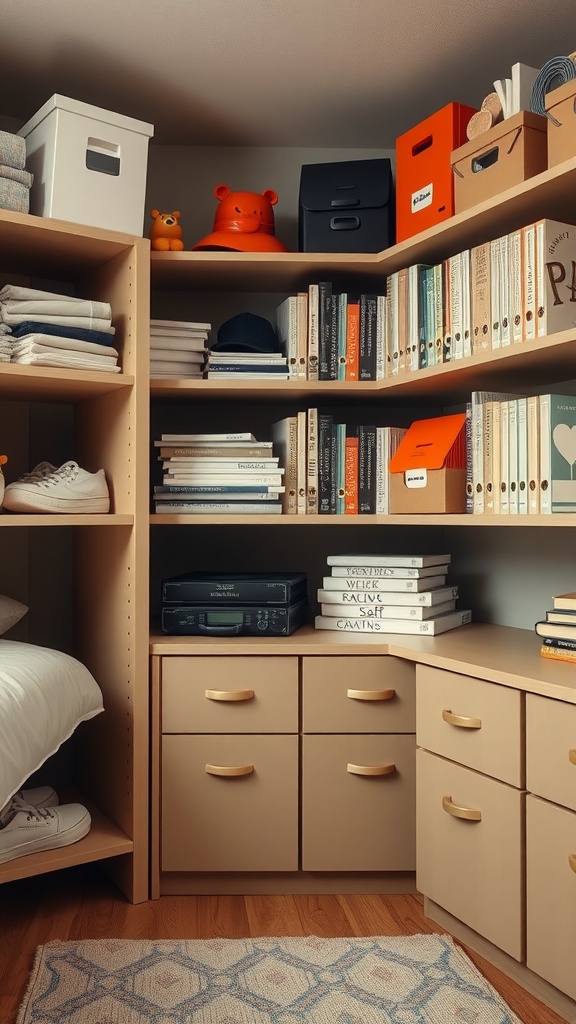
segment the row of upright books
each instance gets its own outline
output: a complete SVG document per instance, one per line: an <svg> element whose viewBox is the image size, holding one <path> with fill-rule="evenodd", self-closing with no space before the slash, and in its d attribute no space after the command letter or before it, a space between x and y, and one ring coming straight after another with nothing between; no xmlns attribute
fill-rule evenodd
<svg viewBox="0 0 576 1024"><path fill-rule="evenodd" d="M409 374L432 366L540 339L576 326L576 226L544 218L499 237L461 251L436 264L415 264L388 275L382 294L334 293L331 281L310 285L307 291L289 297L277 308L277 332L288 359L289 378L344 381L378 380Z"/></svg>
<svg viewBox="0 0 576 1024"><path fill-rule="evenodd" d="M355 426L334 422L334 417L316 408L311 408L274 422L271 429L274 448L280 458L280 464L285 467L285 489L282 499L284 514L325 515L388 514L390 493L389 461L406 432L405 427L364 425Z"/></svg>
<svg viewBox="0 0 576 1024"><path fill-rule="evenodd" d="M323 578L322 586L317 593L321 613L315 617L315 629L378 634L385 633L435 635L465 624L471 621L471 611L457 609L458 587L451 585L447 578L452 556L448 554L410 555L379 554L341 554L328 556L327 563L330 568L330 575Z"/></svg>
<svg viewBox="0 0 576 1024"><path fill-rule="evenodd" d="M535 623L535 631L541 640L540 655L549 659L568 662L576 666L576 591L552 596L552 608L547 610L545 619Z"/></svg>
<svg viewBox="0 0 576 1024"><path fill-rule="evenodd" d="M552 394L524 396L495 392L473 392L467 410L469 429L467 460L467 512L477 514L541 514L576 511L576 396Z"/></svg>

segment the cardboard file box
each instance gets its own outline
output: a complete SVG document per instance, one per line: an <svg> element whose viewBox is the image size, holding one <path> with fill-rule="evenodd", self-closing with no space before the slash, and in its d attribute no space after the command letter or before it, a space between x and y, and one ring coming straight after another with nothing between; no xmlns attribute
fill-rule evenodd
<svg viewBox="0 0 576 1024"><path fill-rule="evenodd" d="M548 157L547 164L549 168L576 156L576 80L572 80L546 94L545 105L548 115L547 122L547 151Z"/></svg>
<svg viewBox="0 0 576 1024"><path fill-rule="evenodd" d="M27 166L35 177L30 196L30 212L36 215L115 230L141 236L143 232L148 143L154 129L152 125L60 95L54 94L42 107L17 133L26 139Z"/></svg>
<svg viewBox="0 0 576 1024"><path fill-rule="evenodd" d="M477 109L456 103L450 103L401 136L396 141L396 234L398 243L445 220L454 214L454 190L451 157L452 152L466 140L466 129L469 121Z"/></svg>
<svg viewBox="0 0 576 1024"><path fill-rule="evenodd" d="M465 432L466 415L463 413L416 421L410 426L389 463L390 479L390 514L458 513L466 511L466 455Z"/></svg>
<svg viewBox="0 0 576 1024"><path fill-rule="evenodd" d="M529 111L520 112L495 125L489 130L452 152L452 165L454 176L455 208L457 214L521 183L547 168L547 152L546 117Z"/></svg>
<svg viewBox="0 0 576 1024"><path fill-rule="evenodd" d="M394 212L391 161L387 158L302 165L299 195L299 250L303 252L358 253L380 252L394 244Z"/></svg>

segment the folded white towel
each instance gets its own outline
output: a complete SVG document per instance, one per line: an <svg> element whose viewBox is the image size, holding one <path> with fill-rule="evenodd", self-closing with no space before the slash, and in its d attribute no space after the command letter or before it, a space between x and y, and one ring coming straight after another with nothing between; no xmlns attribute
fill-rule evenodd
<svg viewBox="0 0 576 1024"><path fill-rule="evenodd" d="M20 364L49 366L56 367L65 367L79 369L101 370L111 372L120 372L121 368L117 365L103 365L103 359L95 363L96 357L82 356L75 356L71 354L55 354L46 352L41 354L37 353L31 353L11 361Z"/></svg>
<svg viewBox="0 0 576 1024"><path fill-rule="evenodd" d="M61 326L74 327L78 327L111 333L110 329L111 325L110 319L105 319L88 316L48 315L42 313L41 320L44 323L56 324ZM0 307L0 318L7 324L14 326L30 320L30 314L3 313Z"/></svg>
<svg viewBox="0 0 576 1024"><path fill-rule="evenodd" d="M55 315L91 317L96 317L107 320L111 320L111 307L109 303L89 300L78 299L70 301L59 300L55 301L41 300L24 301L18 300L0 300L0 312L2 319L6 320L6 314L26 315L28 319Z"/></svg>
<svg viewBox="0 0 576 1024"><path fill-rule="evenodd" d="M30 333L13 340L13 351L27 350L40 352L46 348L54 351L62 349L83 354L93 354L103 358L117 358L119 354L117 350L109 346L104 346L91 342L82 341L77 339L37 333Z"/></svg>

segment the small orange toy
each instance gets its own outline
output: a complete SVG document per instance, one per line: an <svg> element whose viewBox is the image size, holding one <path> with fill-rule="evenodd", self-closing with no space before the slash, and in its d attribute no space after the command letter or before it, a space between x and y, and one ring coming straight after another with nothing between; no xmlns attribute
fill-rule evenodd
<svg viewBox="0 0 576 1024"><path fill-rule="evenodd" d="M151 242L151 249L158 251L184 251L184 244L182 240L182 229L179 223L180 211L174 211L170 213L162 213L155 209L151 209L151 214L153 222L150 228L149 235Z"/></svg>
<svg viewBox="0 0 576 1024"><path fill-rule="evenodd" d="M273 207L278 201L278 195L272 190L268 189L261 193L242 191L232 192L227 184L218 184L214 190L214 194L219 202L215 215L213 231L194 246L194 250L222 250L260 252L288 252L287 247L275 235L275 227Z"/></svg>

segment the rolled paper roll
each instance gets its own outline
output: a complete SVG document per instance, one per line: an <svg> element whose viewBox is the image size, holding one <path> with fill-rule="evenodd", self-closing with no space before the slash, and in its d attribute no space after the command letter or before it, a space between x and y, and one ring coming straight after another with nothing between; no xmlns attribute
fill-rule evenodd
<svg viewBox="0 0 576 1024"><path fill-rule="evenodd" d="M488 110L492 116L492 124L498 123L503 117L503 111L501 103L497 93L495 92L490 92L484 99L481 106L481 110Z"/></svg>
<svg viewBox="0 0 576 1024"><path fill-rule="evenodd" d="M473 114L467 126L466 132L468 140L473 140L488 130L492 126L493 122L492 115L488 109L481 110Z"/></svg>

